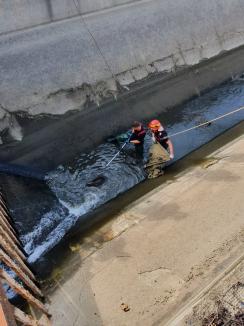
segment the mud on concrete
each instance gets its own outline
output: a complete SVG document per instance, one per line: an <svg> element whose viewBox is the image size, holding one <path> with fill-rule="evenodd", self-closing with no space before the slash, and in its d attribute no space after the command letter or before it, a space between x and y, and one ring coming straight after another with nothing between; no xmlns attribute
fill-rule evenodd
<svg viewBox="0 0 244 326"><path fill-rule="evenodd" d="M185 319L185 325L204 326L220 326L224 325L235 326L240 326L244 325L244 256L228 273L225 277L218 281L216 285L210 290L198 304L193 307L192 314L189 314Z"/></svg>
<svg viewBox="0 0 244 326"><path fill-rule="evenodd" d="M244 240L241 197L242 179L243 137L211 155L210 160L216 157L215 163L207 166L198 165L179 176L175 181L161 186L127 207L107 226L99 229L96 233L71 244L70 249L76 256L72 263L64 264L53 279L55 287L54 292L50 293L51 307L56 325L61 325L65 321L67 325L83 323L85 325L182 325L182 316L186 317L184 304L189 303L192 308L191 299L200 294L217 278L221 275L243 255L243 246ZM183 313L174 323L169 320L175 317L183 305ZM126 307L126 311L121 308Z"/></svg>

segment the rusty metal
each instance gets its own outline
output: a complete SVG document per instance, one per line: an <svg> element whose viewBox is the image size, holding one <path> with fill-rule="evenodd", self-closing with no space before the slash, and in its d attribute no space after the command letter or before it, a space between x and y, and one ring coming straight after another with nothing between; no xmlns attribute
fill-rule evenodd
<svg viewBox="0 0 244 326"><path fill-rule="evenodd" d="M0 249L0 261L3 261L6 265L7 266L14 271L19 278L24 282L26 286L30 288L34 293L40 296L43 296L42 292L40 290L28 276L23 273L21 269L12 259Z"/></svg>
<svg viewBox="0 0 244 326"><path fill-rule="evenodd" d="M37 299L28 291L11 277L10 277L8 273L2 269L0 271L0 276L3 280L7 282L10 287L18 294L20 295L34 306L42 311L43 313L48 314L48 312L43 303L42 303Z"/></svg>
<svg viewBox="0 0 244 326"><path fill-rule="evenodd" d="M7 248L10 247L22 260L26 260L26 256L23 252L18 245L15 244L12 239L7 240L6 234L2 233L0 235L1 240L0 238L0 243L2 247L6 246Z"/></svg>
<svg viewBox="0 0 244 326"><path fill-rule="evenodd" d="M11 240L15 243L20 246L21 245L19 240L18 239L12 232L8 230L6 226L2 223L1 224L1 219L0 222L0 234L6 235L4 236L10 239L8 239L8 241L12 241Z"/></svg>
<svg viewBox="0 0 244 326"><path fill-rule="evenodd" d="M3 250L7 253L8 253L11 258L16 261L25 272L30 278L34 279L34 275L33 274L28 268L25 264L24 259L25 261L25 257L20 256L20 252L18 252L18 248L15 246L14 248L7 243L4 238L0 234L0 244Z"/></svg>
<svg viewBox="0 0 244 326"><path fill-rule="evenodd" d="M11 237L12 238L16 238L16 234L14 230L11 228L9 228L9 223L6 223L5 219L1 217L3 216L0 213L0 224L6 231Z"/></svg>
<svg viewBox="0 0 244 326"><path fill-rule="evenodd" d="M0 313L0 325L3 326L15 326L17 325L13 314L13 309L10 303L9 303L2 286L1 281L0 283L0 304L1 308Z"/></svg>
<svg viewBox="0 0 244 326"><path fill-rule="evenodd" d="M15 307L14 310L14 316L17 321L27 326L36 326L37 324L35 319L31 316L25 313L21 310Z"/></svg>
<svg viewBox="0 0 244 326"><path fill-rule="evenodd" d="M43 296L42 292L37 285L35 277L30 269L26 260L26 255L19 240L16 232L3 195L0 192L0 326L16 326L17 324L29 326L51 326L50 315L46 307L42 301ZM38 319L34 316L28 314L10 304L5 293L2 283L4 283L11 287L13 291L24 299L29 305L39 311L40 319ZM18 277L18 281L13 277L9 275L15 275ZM8 273L9 270L14 273Z"/></svg>
<svg viewBox="0 0 244 326"><path fill-rule="evenodd" d="M14 235L16 236L16 232L13 227L12 228L9 222L7 218L6 220L6 218L0 211L0 218L1 224L5 226L9 231L10 232Z"/></svg>
<svg viewBox="0 0 244 326"><path fill-rule="evenodd" d="M0 194L0 201L2 209L4 209L8 216L11 218L11 216L10 216L8 208L6 204L6 201L2 194Z"/></svg>

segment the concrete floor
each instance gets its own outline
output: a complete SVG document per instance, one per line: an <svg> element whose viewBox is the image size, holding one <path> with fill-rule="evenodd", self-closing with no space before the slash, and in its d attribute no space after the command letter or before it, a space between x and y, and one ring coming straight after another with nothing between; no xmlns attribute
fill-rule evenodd
<svg viewBox="0 0 244 326"><path fill-rule="evenodd" d="M221 308L224 307L226 308L231 316L232 320L236 320L235 315L239 313L244 313L243 303L244 293L244 289L243 285L244 281L244 260L242 254L242 259L234 264L226 274L221 276L220 280L216 280L215 284L211 284L211 289L201 297L193 298L198 300L191 304L194 309L189 309L189 306L184 310L182 315L182 311L172 319L168 325L175 325L179 324L179 320L183 322L185 320L185 326L202 326L204 318L209 324L213 318L213 313L218 312L221 316ZM230 317L230 316L225 318L225 324ZM216 320L211 324L213 325L217 324Z"/></svg>
<svg viewBox="0 0 244 326"><path fill-rule="evenodd" d="M243 218L244 206L243 194L244 182L244 135L211 154L197 165L178 175L175 180L166 182L126 208L116 218L104 225L92 235L83 239L76 245L70 247L79 257L79 262L67 278L55 277L55 290L49 294L50 306L54 326L113 325L166 325L168 320L194 295L220 274L243 253L244 231L244 222ZM103 240L103 245L98 247L96 242Z"/></svg>

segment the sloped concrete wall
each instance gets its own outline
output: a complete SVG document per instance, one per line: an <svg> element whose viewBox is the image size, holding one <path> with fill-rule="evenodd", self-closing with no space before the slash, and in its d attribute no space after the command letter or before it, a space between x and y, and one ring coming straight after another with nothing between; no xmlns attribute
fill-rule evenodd
<svg viewBox="0 0 244 326"><path fill-rule="evenodd" d="M49 0L0 0L0 34L15 31L21 29L33 27L42 24L76 16L79 14L85 14L129 3L141 1L142 0L73 0ZM78 13L74 1L79 9Z"/></svg>
<svg viewBox="0 0 244 326"><path fill-rule="evenodd" d="M244 44L244 0L206 0L202 1L190 0L142 0L126 5L118 6L113 10L107 10L86 16L85 22L100 48L99 52L93 39L79 16L74 18L14 33L2 34L0 40L0 130L7 129L8 125L10 132L16 140L22 139L21 129L12 114L21 111L30 115L49 114L63 114L68 111L86 109L92 102L98 105L106 98L116 97L119 91L118 85L129 87L134 83L160 73L169 76L173 76L177 70L197 64L202 60L211 58L221 53L238 47ZM193 77L186 87L185 96L174 97L183 100L190 94L195 94L209 86L208 82L198 85ZM93 4L106 6L118 4L123 2L114 0L102 1L96 0ZM230 65L224 74L225 78L230 77L238 71ZM44 15L48 13L47 7L40 9L39 13ZM89 0L82 2L87 4L86 10L92 10ZM10 5L13 0L9 0L9 10L13 9ZM22 0L16 3L20 5L27 0ZM7 2L2 0L7 9ZM111 77L111 69L115 78ZM172 100L172 105L178 104ZM16 12L16 17L21 13ZM104 58L110 67L106 65ZM67 10L71 8L67 5Z"/></svg>

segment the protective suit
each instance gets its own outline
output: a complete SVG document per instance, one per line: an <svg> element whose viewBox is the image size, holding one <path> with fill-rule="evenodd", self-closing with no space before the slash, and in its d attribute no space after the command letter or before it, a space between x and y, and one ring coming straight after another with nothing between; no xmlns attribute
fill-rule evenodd
<svg viewBox="0 0 244 326"><path fill-rule="evenodd" d="M168 151L162 146L158 143L155 143L151 145L149 152L149 156L148 161L145 165L145 170L148 176L148 178L155 178L159 176L164 174L164 171L165 163L170 160L170 156Z"/></svg>

